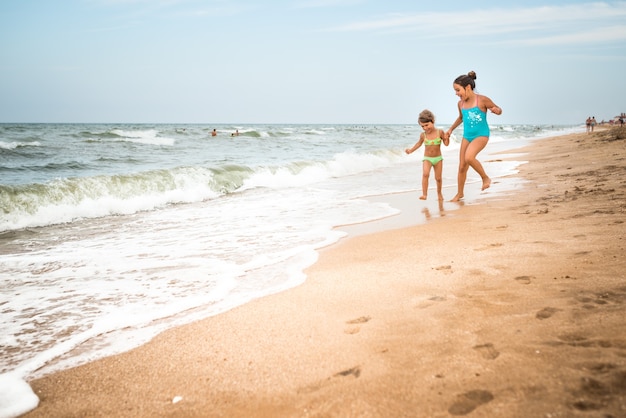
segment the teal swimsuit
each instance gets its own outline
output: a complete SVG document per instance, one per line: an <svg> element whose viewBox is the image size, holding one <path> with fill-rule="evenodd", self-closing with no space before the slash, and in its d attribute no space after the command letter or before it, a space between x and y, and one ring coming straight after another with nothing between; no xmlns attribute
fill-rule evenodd
<svg viewBox="0 0 626 418"><path fill-rule="evenodd" d="M478 95L476 95L476 102L475 106L469 109L461 108L463 118L464 132L463 137L469 142L478 137L489 137L490 133L489 127L487 123L487 117L486 112L483 112L478 106Z"/></svg>

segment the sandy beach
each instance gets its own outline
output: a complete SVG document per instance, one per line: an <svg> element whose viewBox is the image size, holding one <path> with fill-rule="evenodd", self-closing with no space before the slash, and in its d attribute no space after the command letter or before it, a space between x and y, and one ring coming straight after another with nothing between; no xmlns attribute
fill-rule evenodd
<svg viewBox="0 0 626 418"><path fill-rule="evenodd" d="M512 192L473 202L422 225L360 234L323 250L317 263L307 270L307 283L290 290L259 299L229 312L163 333L149 343L134 350L29 382L41 403L26 417L387 417L617 417L626 413L626 128L609 128L540 140L520 151L526 154L519 176L528 181ZM417 191L403 199L406 211L417 201Z"/></svg>

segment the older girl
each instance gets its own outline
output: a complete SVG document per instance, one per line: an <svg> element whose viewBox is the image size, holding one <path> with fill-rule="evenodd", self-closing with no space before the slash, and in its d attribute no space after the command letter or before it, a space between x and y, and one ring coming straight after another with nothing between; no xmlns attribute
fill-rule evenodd
<svg viewBox="0 0 626 418"><path fill-rule="evenodd" d="M499 116L503 111L487 96L479 95L474 92L475 87L476 73L472 71L465 75L460 75L453 83L453 87L460 100L458 104L459 115L446 133L448 137L463 121L464 131L460 151L458 177L458 191L452 201L458 201L464 197L464 188L468 170L470 166L479 174L482 180L482 191L490 187L491 180L487 175L482 165L476 158L478 153L483 150L488 143L490 132L487 122L487 109Z"/></svg>

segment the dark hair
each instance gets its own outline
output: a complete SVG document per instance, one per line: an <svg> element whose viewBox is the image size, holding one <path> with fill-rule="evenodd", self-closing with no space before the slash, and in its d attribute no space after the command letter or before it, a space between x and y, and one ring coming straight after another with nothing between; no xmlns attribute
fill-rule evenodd
<svg viewBox="0 0 626 418"><path fill-rule="evenodd" d="M430 110L426 109L421 112L420 113L418 119L419 123L425 123L430 122L434 123L435 121L435 116Z"/></svg>
<svg viewBox="0 0 626 418"><path fill-rule="evenodd" d="M474 71L470 71L467 75L462 75L456 78L453 84L457 84L464 88L469 85L470 85L473 91L475 88L475 81L477 77L475 72Z"/></svg>

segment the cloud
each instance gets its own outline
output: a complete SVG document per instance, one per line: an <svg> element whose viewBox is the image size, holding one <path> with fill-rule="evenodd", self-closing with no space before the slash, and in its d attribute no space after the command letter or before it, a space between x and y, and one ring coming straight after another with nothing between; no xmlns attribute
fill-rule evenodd
<svg viewBox="0 0 626 418"><path fill-rule="evenodd" d="M626 26L621 26L601 27L596 29L579 31L579 32L544 37L519 41L519 44L528 45L553 45L576 44L598 43L619 41L626 42Z"/></svg>
<svg viewBox="0 0 626 418"><path fill-rule="evenodd" d="M621 41L626 35L626 27L622 23L626 17L626 2L593 3L559 6L547 6L528 8L501 8L446 12L409 13L387 15L376 19L353 22L327 29L333 32L379 32L383 33L418 32L429 38L450 38L466 36L476 36L492 37L492 41L497 42L496 36L508 36L510 40L517 37L516 42L530 45L563 43Z"/></svg>

